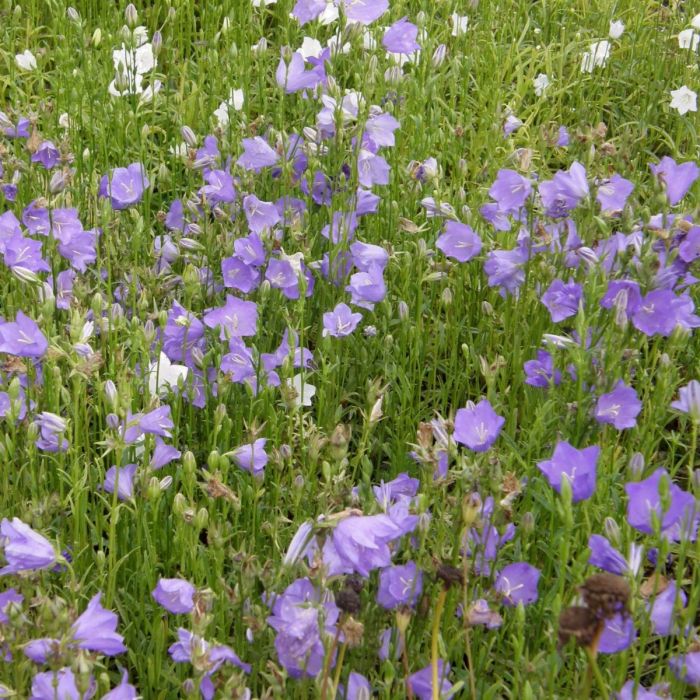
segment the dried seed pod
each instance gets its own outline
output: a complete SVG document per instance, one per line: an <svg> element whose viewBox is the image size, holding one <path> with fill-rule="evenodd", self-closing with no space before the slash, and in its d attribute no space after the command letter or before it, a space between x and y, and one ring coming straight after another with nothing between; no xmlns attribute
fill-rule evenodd
<svg viewBox="0 0 700 700"><path fill-rule="evenodd" d="M596 639L603 627L603 621L598 619L595 615L589 608L581 606L572 606L563 610L559 618L558 640L560 648L564 646L571 637L575 638L578 644L582 646L590 646Z"/></svg>
<svg viewBox="0 0 700 700"><path fill-rule="evenodd" d="M628 615L628 603L631 591L628 583L623 577L605 572L589 577L578 589L588 607L599 620L608 619L619 613Z"/></svg>
<svg viewBox="0 0 700 700"><path fill-rule="evenodd" d="M461 570L448 564L442 564L437 568L436 575L443 583L446 589L448 589L453 585L459 584L460 586L463 585L463 575Z"/></svg>
<svg viewBox="0 0 700 700"><path fill-rule="evenodd" d="M336 594L335 599L336 604L340 610L352 615L356 614L360 611L361 605L361 601L357 592L351 588L347 587Z"/></svg>

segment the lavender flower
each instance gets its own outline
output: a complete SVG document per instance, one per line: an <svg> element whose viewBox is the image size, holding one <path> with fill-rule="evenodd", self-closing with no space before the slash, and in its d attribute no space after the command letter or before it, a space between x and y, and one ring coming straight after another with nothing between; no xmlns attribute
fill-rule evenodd
<svg viewBox="0 0 700 700"><path fill-rule="evenodd" d="M267 439L263 438L259 438L252 443L240 446L233 451L231 455L236 464L242 469L249 472L255 476L261 476L264 468L268 461L268 457L264 449Z"/></svg>
<svg viewBox="0 0 700 700"><path fill-rule="evenodd" d="M195 587L186 580L178 578L169 579L165 578L161 578L152 593L154 600L169 612L176 614L185 614L191 612L194 607L193 597L196 591Z"/></svg>
<svg viewBox="0 0 700 700"><path fill-rule="evenodd" d="M53 567L57 560L56 552L50 542L19 519L15 517L10 521L5 517L0 523L0 542L7 565L0 570L0 576L26 571L34 571Z"/></svg>
<svg viewBox="0 0 700 700"><path fill-rule="evenodd" d="M18 605L22 603L24 599L23 595L18 593L15 588L10 588L0 594L0 624L8 624L9 619L6 613L6 608L11 604L16 604Z"/></svg>
<svg viewBox="0 0 700 700"><path fill-rule="evenodd" d="M673 159L668 156L664 156L658 164L649 164L650 169L664 188L670 205L674 206L686 195L692 185L700 174L700 170L694 161L690 161L679 164Z"/></svg>
<svg viewBox="0 0 700 700"><path fill-rule="evenodd" d="M265 168L276 164L279 160L279 155L272 149L264 138L258 136L251 138L242 140L242 144L244 148L244 152L238 160L236 164L247 170L252 170L258 172Z"/></svg>
<svg viewBox="0 0 700 700"><path fill-rule="evenodd" d="M80 692L76 684L76 677L69 666L55 671L49 671L36 674L32 681L30 700L88 700L95 696L96 686L92 677L86 692Z"/></svg>
<svg viewBox="0 0 700 700"><path fill-rule="evenodd" d="M476 404L468 400L466 407L457 411L454 422L454 437L455 441L466 446L470 449L477 452L485 452L494 444L505 422L504 418L496 414L488 400L485 399Z"/></svg>
<svg viewBox="0 0 700 700"><path fill-rule="evenodd" d="M542 388L548 388L551 386L558 386L561 381L561 372L555 369L552 357L550 353L544 350L538 350L536 355L537 359L526 361L523 366L526 376L525 383L531 386Z"/></svg>
<svg viewBox="0 0 700 700"><path fill-rule="evenodd" d="M636 637L636 632L632 617L618 612L614 617L606 620L604 628L599 640L598 652L607 654L622 651L630 646L634 641Z"/></svg>
<svg viewBox="0 0 700 700"><path fill-rule="evenodd" d="M654 520L658 520L662 534L680 523L683 526L688 526L695 515L695 500L693 496L673 483L665 469L659 468L648 478L639 482L625 484L625 490L628 496L627 519L630 525L636 529L647 534L654 534ZM668 494L662 499L661 490Z"/></svg>
<svg viewBox="0 0 700 700"><path fill-rule="evenodd" d="M118 655L128 650L123 643L123 637L115 632L118 624L118 618L116 614L103 608L100 602L102 593L98 593L90 601L85 611L78 618L71 627L72 636L79 648L100 653L109 656Z"/></svg>
<svg viewBox="0 0 700 700"><path fill-rule="evenodd" d="M377 602L386 609L393 609L400 605L414 606L422 592L422 573L417 567L415 562L410 561L405 565L391 566L381 570L379 578L379 589L377 595Z"/></svg>
<svg viewBox="0 0 700 700"><path fill-rule="evenodd" d="M596 420L600 423L609 423L619 430L631 428L636 425L636 419L641 410L642 405L634 389L626 385L621 379L611 392L601 395L598 399L594 413Z"/></svg>
<svg viewBox="0 0 700 700"><path fill-rule="evenodd" d="M393 23L385 32L382 41L382 43L386 50L392 53L403 54L409 54L421 49L420 44L417 43L418 29L415 25L408 21L407 17L404 17Z"/></svg>
<svg viewBox="0 0 700 700"><path fill-rule="evenodd" d="M560 493L563 479L569 482L571 489L573 503L592 497L596 487L596 471L597 463L600 453L600 447L593 446L578 450L565 441L558 441L551 459L539 462L537 466L547 479L551 487Z"/></svg>
<svg viewBox="0 0 700 700"><path fill-rule="evenodd" d="M267 620L269 625L276 631L275 646L280 662L292 678L300 678L304 676L315 677L321 671L325 654L323 639L324 635L335 635L335 625L339 616L339 611L331 594L326 591L318 591L306 577L297 580L288 586L282 595L275 597L272 608L272 614Z"/></svg>
<svg viewBox="0 0 700 700"><path fill-rule="evenodd" d="M442 251L446 256L451 257L463 263L468 261L479 254L481 252L482 242L480 238L473 230L470 226L453 221L447 221L444 233L436 240L436 247Z"/></svg>
<svg viewBox="0 0 700 700"><path fill-rule="evenodd" d="M324 329L322 333L324 337L329 335L333 337L344 337L353 333L362 318L362 314L358 313L353 313L349 307L344 303L340 303L330 312L323 313L323 323Z"/></svg>
<svg viewBox="0 0 700 700"><path fill-rule="evenodd" d="M502 595L504 604L508 606L516 606L521 603L526 606L538 600L538 584L540 576L540 571L526 562L518 562L506 566L498 573L494 586L495 590Z"/></svg>
<svg viewBox="0 0 700 700"><path fill-rule="evenodd" d="M496 201L499 211L505 215L517 213L524 205L531 193L532 189L530 181L513 170L506 169L502 169L498 171L496 179L489 190L489 196Z"/></svg>
<svg viewBox="0 0 700 700"><path fill-rule="evenodd" d="M134 478L137 468L137 464L129 464L122 467L113 466L106 472L103 484L103 489L108 493L114 493L115 485L117 486L117 492L119 500L129 500L133 498L134 490Z"/></svg>
<svg viewBox="0 0 700 700"><path fill-rule="evenodd" d="M21 357L42 358L48 349L48 341L39 328L35 321L28 317L23 312L18 311L15 322L0 323L0 351Z"/></svg>
<svg viewBox="0 0 700 700"><path fill-rule="evenodd" d="M687 602L687 596L683 590L679 591L675 582L671 580L664 589L656 594L650 610L650 618L654 634L664 636L668 636L679 631L677 627L674 623L674 619L677 608L684 608Z"/></svg>
<svg viewBox="0 0 700 700"><path fill-rule="evenodd" d="M634 188L634 184L630 181L615 173L611 178L599 183L596 198L601 207L602 213L609 215L619 215L624 208L628 198Z"/></svg>
<svg viewBox="0 0 700 700"><path fill-rule="evenodd" d="M433 696L432 677L432 666L430 665L425 668L413 674L408 677L408 683L416 697L420 700L432 700ZM450 671L450 664L444 663L442 659L438 659L438 677L440 685L439 691L439 695L441 699L450 697L452 685L448 679Z"/></svg>
<svg viewBox="0 0 700 700"><path fill-rule="evenodd" d="M123 669L121 682L110 691L102 697L102 700L136 700L139 696L135 687L128 682L128 672Z"/></svg>
<svg viewBox="0 0 700 700"><path fill-rule="evenodd" d="M679 389L679 399L671 403L671 407L683 413L688 414L692 421L696 423L700 423L700 383L696 380L691 380L687 385Z"/></svg>
<svg viewBox="0 0 700 700"><path fill-rule="evenodd" d="M227 293L225 305L214 309L204 315L203 321L206 326L212 328L220 327L220 339L225 340L232 337L254 336L257 331L257 306L255 302L241 300Z"/></svg>
<svg viewBox="0 0 700 700"><path fill-rule="evenodd" d="M179 641L171 645L168 650L171 657L176 663L192 663L197 669L206 671L205 676L210 677L225 663L230 663L247 673L251 672L251 666L240 659L230 647L223 645L212 645L201 637L183 628L179 628L177 633Z"/></svg>
<svg viewBox="0 0 700 700"><path fill-rule="evenodd" d="M669 685L664 683L654 685L648 690L642 686L636 684L634 680L629 680L624 685L619 692L615 694L615 700L667 700L669 697Z"/></svg>
<svg viewBox="0 0 700 700"><path fill-rule="evenodd" d="M552 322L557 323L576 314L582 297L583 289L581 285L573 282L565 283L561 280L557 279L552 282L542 297L541 301L546 306L550 313Z"/></svg>
<svg viewBox="0 0 700 700"><path fill-rule="evenodd" d="M100 182L99 196L103 198L109 198L113 209L118 210L125 209L139 202L150 183L146 175L144 166L140 163L133 163L125 168L121 167L115 169L109 174L103 176Z"/></svg>
<svg viewBox="0 0 700 700"><path fill-rule="evenodd" d="M676 677L680 680L688 684L696 686L700 684L700 651L696 651L672 657L669 662L669 666Z"/></svg>

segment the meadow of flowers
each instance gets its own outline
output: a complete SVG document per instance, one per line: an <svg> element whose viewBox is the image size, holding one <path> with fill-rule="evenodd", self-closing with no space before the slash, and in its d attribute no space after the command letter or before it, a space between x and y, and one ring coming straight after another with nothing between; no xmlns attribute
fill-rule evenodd
<svg viewBox="0 0 700 700"><path fill-rule="evenodd" d="M688 0L153 0L136 5L104 0L0 0L0 698L43 700L214 698L421 699L684 698L700 693L700 354L697 305L700 268L700 149L696 92L700 85L700 5Z"/></svg>

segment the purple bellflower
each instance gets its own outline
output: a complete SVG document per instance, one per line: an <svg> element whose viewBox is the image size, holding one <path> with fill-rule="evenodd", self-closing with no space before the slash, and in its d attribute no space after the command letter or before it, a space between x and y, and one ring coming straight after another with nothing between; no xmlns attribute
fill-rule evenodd
<svg viewBox="0 0 700 700"><path fill-rule="evenodd" d="M165 578L161 578L152 593L154 600L162 607L169 612L176 614L183 614L190 613L194 608L194 602L193 597L196 591L195 587L189 582L183 579L177 578L169 579Z"/></svg>
<svg viewBox="0 0 700 700"><path fill-rule="evenodd" d="M637 395L636 391L620 380L611 392L601 395L597 402L594 413L595 419L600 423L612 424L616 429L621 430L632 428L636 426L638 415L642 408L642 404Z"/></svg>
<svg viewBox="0 0 700 700"><path fill-rule="evenodd" d="M595 445L579 450L564 441L558 441L551 459L539 462L537 466L547 479L551 487L560 494L563 480L567 479L571 488L573 503L590 498L595 491L597 462L600 454L600 447Z"/></svg>
<svg viewBox="0 0 700 700"><path fill-rule="evenodd" d="M468 401L466 407L457 411L454 422L454 436L455 441L466 446L476 452L485 452L494 444L505 422L504 418L496 414L488 400L483 399L478 404Z"/></svg>

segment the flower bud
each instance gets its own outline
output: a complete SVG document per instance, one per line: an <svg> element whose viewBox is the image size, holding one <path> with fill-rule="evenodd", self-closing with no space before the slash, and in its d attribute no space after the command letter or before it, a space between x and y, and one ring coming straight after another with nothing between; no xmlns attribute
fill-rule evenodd
<svg viewBox="0 0 700 700"><path fill-rule="evenodd" d="M79 24L81 21L80 15L74 7L70 6L67 10L67 16L70 21Z"/></svg>
<svg viewBox="0 0 700 700"><path fill-rule="evenodd" d="M161 49L163 44L163 40L161 32L158 30L156 30L153 35L151 43L152 43L152 49L155 55L159 53Z"/></svg>
<svg viewBox="0 0 700 700"><path fill-rule="evenodd" d="M195 148L197 145L197 138L193 130L188 126L186 125L181 128L181 136L187 145L191 148Z"/></svg>
<svg viewBox="0 0 700 700"><path fill-rule="evenodd" d="M132 29L137 25L138 21L138 13L136 8L133 3L129 3L125 10L125 20L128 26Z"/></svg>
<svg viewBox="0 0 700 700"><path fill-rule="evenodd" d="M442 65L446 57L447 49L446 44L442 43L437 46L432 56L432 67L437 68Z"/></svg>

